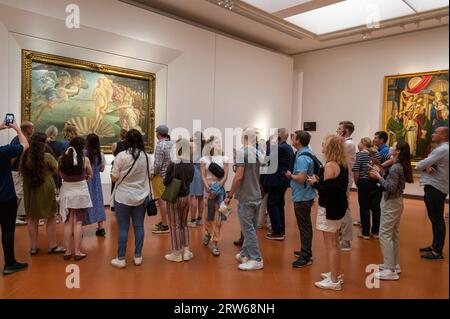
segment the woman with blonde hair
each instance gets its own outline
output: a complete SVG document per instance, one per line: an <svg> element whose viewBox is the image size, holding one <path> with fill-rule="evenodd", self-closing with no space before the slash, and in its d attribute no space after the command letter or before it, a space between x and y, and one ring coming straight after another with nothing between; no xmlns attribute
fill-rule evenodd
<svg viewBox="0 0 450 319"><path fill-rule="evenodd" d="M64 139L65 148L67 149L69 147L70 143L70 142L73 138L78 136L78 132L76 126L72 124L68 123L66 123L65 126L62 131L62 135Z"/></svg>
<svg viewBox="0 0 450 319"><path fill-rule="evenodd" d="M317 176L308 177L309 183L318 190L319 195L316 228L323 232L329 268L330 271L320 274L323 280L315 283L316 287L323 289L342 290L343 278L340 272L340 252L339 233L348 205L347 194L346 196L348 181L348 163L347 154L343 138L336 135L328 135L323 144L323 154L325 162L324 171Z"/></svg>
<svg viewBox="0 0 450 319"><path fill-rule="evenodd" d="M368 171L369 165L381 164L390 159L390 156L379 153L369 137L363 137L358 145L359 151L356 155L356 161L352 168L354 179L358 189L358 201L360 208L360 216L362 231L358 236L359 237L368 240L372 237L378 239L380 220L380 205L381 197L375 196L377 189L377 182L369 177ZM371 210L372 212L372 228L371 225Z"/></svg>

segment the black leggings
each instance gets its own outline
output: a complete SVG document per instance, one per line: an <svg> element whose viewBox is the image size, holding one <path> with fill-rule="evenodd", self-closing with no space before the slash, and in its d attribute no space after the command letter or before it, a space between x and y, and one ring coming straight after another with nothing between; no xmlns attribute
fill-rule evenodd
<svg viewBox="0 0 450 319"><path fill-rule="evenodd" d="M5 202L0 202L0 222L2 234L2 243L4 255L5 262L5 266L9 266L14 265L16 261L14 253L14 243L15 225L17 214L17 198L14 198Z"/></svg>

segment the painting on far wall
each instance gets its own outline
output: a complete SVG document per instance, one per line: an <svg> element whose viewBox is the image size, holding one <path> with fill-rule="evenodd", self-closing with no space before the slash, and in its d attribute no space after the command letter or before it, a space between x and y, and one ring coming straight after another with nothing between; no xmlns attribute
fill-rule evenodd
<svg viewBox="0 0 450 319"><path fill-rule="evenodd" d="M84 137L91 133L97 134L100 138L102 150L107 153L111 151L111 144L118 140L121 129L138 129L143 135L146 146L149 150L153 150L154 144L155 94L155 74L127 69L96 63L64 57L23 50L22 55L22 120L31 120L35 125L36 131L43 132L51 125L55 125L60 133L67 124L76 126L78 134ZM62 140L61 132L56 139Z"/></svg>
<svg viewBox="0 0 450 319"><path fill-rule="evenodd" d="M397 140L405 140L410 146L413 164L427 157L432 150L434 146L431 140L431 135L438 127L445 126L449 126L449 70L436 71L399 75L385 76L385 84L384 101L383 112L383 129L389 133L389 145L393 145Z"/></svg>

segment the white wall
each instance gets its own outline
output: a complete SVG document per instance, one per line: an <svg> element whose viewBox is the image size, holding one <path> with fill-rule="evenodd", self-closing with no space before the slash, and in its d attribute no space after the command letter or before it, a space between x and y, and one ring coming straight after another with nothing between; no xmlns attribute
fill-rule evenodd
<svg viewBox="0 0 450 319"><path fill-rule="evenodd" d="M312 148L317 151L321 150L321 144L324 137L329 133L334 133L338 122L342 120L352 120L357 128L353 136L356 141L365 136L373 136L374 132L382 129L382 116L383 86L384 76L388 75L447 69L449 65L449 40L448 27L409 34L396 37L302 54L295 57L294 71L303 73L302 104L302 115L303 121L317 121L317 132L312 133ZM422 192L417 183L408 186L407 193L420 195Z"/></svg>
<svg viewBox="0 0 450 319"><path fill-rule="evenodd" d="M81 29L69 29L65 27L65 6L69 2L49 0L0 0L0 91L0 115L12 110L20 119L21 80L20 59L20 49L29 49L127 67L157 73L156 125L165 123L172 127L184 127L192 131L192 119L202 120L202 128L214 126L222 130L227 127L265 126L291 128L293 62L292 58L256 47L114 0L74 0L70 2L80 5ZM109 177L108 168L102 177L107 199ZM6 143L12 136L1 132L0 143Z"/></svg>

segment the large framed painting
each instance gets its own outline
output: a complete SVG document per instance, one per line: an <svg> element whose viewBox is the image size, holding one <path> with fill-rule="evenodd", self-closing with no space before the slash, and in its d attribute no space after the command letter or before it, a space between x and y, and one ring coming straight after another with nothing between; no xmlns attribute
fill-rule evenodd
<svg viewBox="0 0 450 319"><path fill-rule="evenodd" d="M389 144L391 145L400 140L405 140L410 146L413 165L414 164L427 157L434 146L431 140L431 135L438 127L445 126L449 126L449 70L447 70L409 74L386 76L385 81L384 103L383 110L383 128L389 133Z"/></svg>
<svg viewBox="0 0 450 319"><path fill-rule="evenodd" d="M64 57L23 50L22 55L22 120L28 120L34 122L36 131L44 132L51 125L55 125L60 133L66 125L74 125L77 129L78 136L86 136L91 133L97 134L100 138L102 150L107 153L111 152L111 144L117 141L121 130L137 129L143 134L146 147L151 152L154 147L155 92L155 74ZM62 139L61 134L57 139Z"/></svg>

